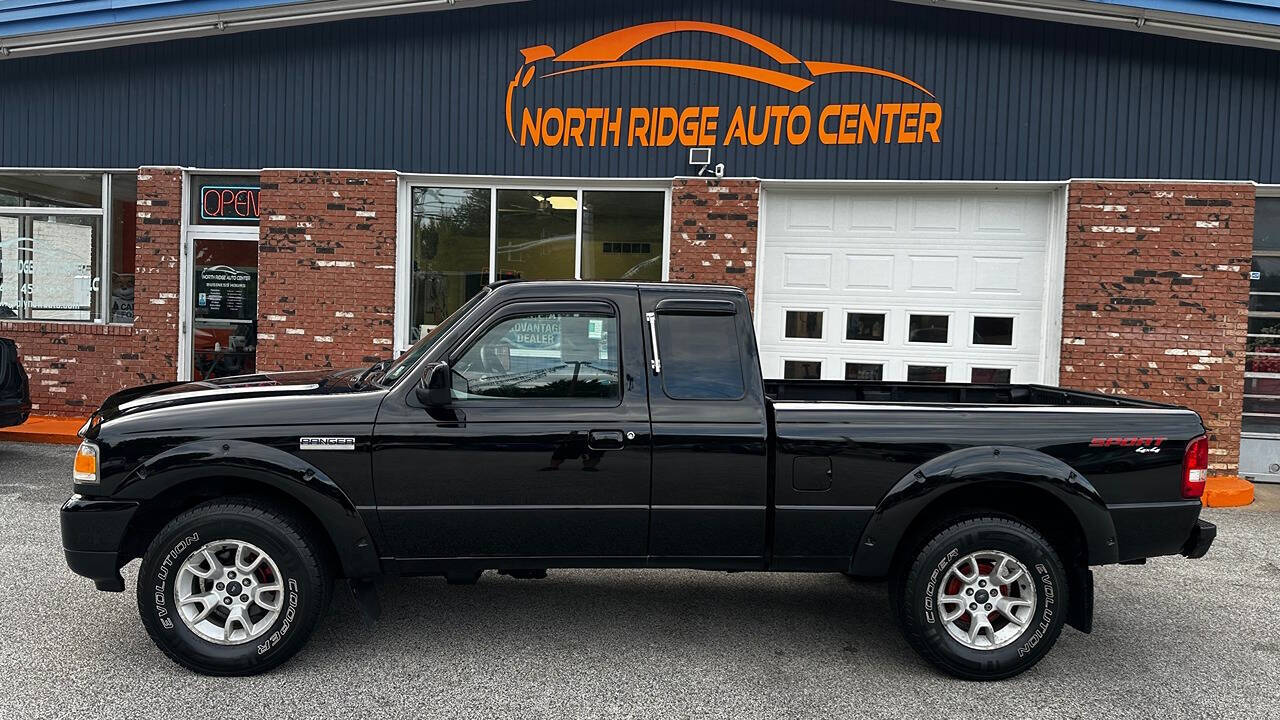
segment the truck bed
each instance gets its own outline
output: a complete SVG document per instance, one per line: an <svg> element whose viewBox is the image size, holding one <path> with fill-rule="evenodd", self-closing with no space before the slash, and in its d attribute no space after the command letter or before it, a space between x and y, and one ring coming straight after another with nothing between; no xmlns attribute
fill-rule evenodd
<svg viewBox="0 0 1280 720"><path fill-rule="evenodd" d="M1176 406L1122 396L1114 396L1033 384L977 384L957 383L765 379L764 384L766 395L776 401L876 402L918 404L973 405L1017 405L1075 407L1112 407L1142 409L1170 409Z"/></svg>

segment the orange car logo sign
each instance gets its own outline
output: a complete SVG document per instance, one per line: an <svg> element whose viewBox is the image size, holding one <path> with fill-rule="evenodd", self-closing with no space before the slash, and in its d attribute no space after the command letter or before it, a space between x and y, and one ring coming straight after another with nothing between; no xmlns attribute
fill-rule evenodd
<svg viewBox="0 0 1280 720"><path fill-rule="evenodd" d="M943 110L930 90L904 75L869 66L828 61L802 60L770 41L737 28L699 21L668 21L636 25L600 35L559 54L547 44L521 49L522 62L505 90L506 128L511 140L522 146L585 147L715 146L801 145L814 139L826 145L938 143ZM907 87L917 98L912 102L876 103L845 102L823 104L816 112L807 104L669 107L522 107L517 113L516 94L537 80L620 68L660 68L697 71L736 77L799 94L813 86L818 78L835 74L857 74L880 77ZM690 31L714 34L744 43L778 64L776 68L707 59L623 57L644 43L665 34Z"/></svg>

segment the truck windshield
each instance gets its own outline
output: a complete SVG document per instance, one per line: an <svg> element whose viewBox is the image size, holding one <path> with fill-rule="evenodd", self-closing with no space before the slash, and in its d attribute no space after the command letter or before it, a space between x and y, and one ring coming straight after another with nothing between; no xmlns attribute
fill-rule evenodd
<svg viewBox="0 0 1280 720"><path fill-rule="evenodd" d="M406 352L394 361L382 377L379 385L392 386L403 376L446 334L448 330L464 317L486 297L490 290L486 287L438 325L433 328Z"/></svg>

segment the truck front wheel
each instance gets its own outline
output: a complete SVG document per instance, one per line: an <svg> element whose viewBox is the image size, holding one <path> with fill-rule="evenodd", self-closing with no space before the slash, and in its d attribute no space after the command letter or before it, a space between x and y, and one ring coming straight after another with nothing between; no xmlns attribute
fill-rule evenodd
<svg viewBox="0 0 1280 720"><path fill-rule="evenodd" d="M161 530L145 553L138 577L138 603L141 619L151 638L171 659L194 671L211 675L249 675L264 672L284 662L302 647L327 607L331 583L330 572L305 524L288 513L252 498L211 501L182 513Z"/></svg>
<svg viewBox="0 0 1280 720"><path fill-rule="evenodd" d="M1054 548L1036 530L1009 518L990 516L959 520L937 533L923 545L896 579L895 605L905 636L916 651L944 672L968 680L995 680L1019 674L1037 663L1054 645L1066 618L1068 588L1066 572Z"/></svg>

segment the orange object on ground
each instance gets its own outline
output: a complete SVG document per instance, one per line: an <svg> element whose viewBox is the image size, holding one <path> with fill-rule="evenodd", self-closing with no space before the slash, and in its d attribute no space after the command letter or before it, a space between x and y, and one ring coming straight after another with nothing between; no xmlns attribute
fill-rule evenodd
<svg viewBox="0 0 1280 720"><path fill-rule="evenodd" d="M87 418L75 418L40 416L31 415L25 423L15 426L0 428L0 441L11 441L56 444L77 444L81 441L77 434Z"/></svg>
<svg viewBox="0 0 1280 720"><path fill-rule="evenodd" d="M1210 507L1239 507L1251 504L1254 499L1254 487L1252 483L1237 476L1212 476L1208 478L1202 500L1204 505Z"/></svg>

